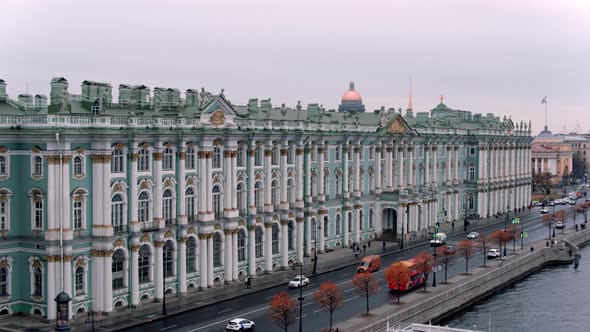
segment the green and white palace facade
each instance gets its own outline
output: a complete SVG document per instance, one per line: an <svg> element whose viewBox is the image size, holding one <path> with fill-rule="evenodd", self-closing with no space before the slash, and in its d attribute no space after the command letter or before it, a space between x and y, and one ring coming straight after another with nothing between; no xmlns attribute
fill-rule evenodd
<svg viewBox="0 0 590 332"><path fill-rule="evenodd" d="M120 84L117 100L113 100L111 84L83 81L80 95L69 92L66 78L53 78L49 96L21 94L15 99L6 95L6 82L0 81L0 314L27 314L56 319L55 296L63 290L72 297L70 312L76 315L92 310L107 313L120 308L140 308L142 303L161 300L165 293L180 296L237 281L248 275L254 276L288 268L295 261L309 262L316 245L319 253L384 236L411 241L427 238L437 222L462 224L464 219L490 216L529 205L531 188L531 125L509 119L450 109L442 102L428 113L387 109L367 113L353 84L345 94L343 112L326 110L319 104L274 107L269 100L250 99L247 105L234 105L223 94L189 89L183 95L176 89Z"/></svg>

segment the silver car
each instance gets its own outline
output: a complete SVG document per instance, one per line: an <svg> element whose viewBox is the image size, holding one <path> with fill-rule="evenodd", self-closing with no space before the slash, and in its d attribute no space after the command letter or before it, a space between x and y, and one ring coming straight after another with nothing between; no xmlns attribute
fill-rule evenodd
<svg viewBox="0 0 590 332"><path fill-rule="evenodd" d="M236 318L229 321L226 327L226 331L248 331L246 330L252 331L256 328L254 322L246 319L240 318Z"/></svg>
<svg viewBox="0 0 590 332"><path fill-rule="evenodd" d="M481 235L477 232L470 232L467 236L468 239L478 239L480 236Z"/></svg>

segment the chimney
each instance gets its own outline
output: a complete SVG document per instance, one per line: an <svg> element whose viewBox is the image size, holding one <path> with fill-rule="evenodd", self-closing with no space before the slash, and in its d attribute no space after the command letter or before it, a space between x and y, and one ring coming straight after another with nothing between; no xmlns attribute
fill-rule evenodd
<svg viewBox="0 0 590 332"><path fill-rule="evenodd" d="M50 105L61 105L62 102L62 98L64 90L67 91L68 87L68 83L66 79L62 77L56 77L51 80Z"/></svg>
<svg viewBox="0 0 590 332"><path fill-rule="evenodd" d="M185 93L186 100L185 105L186 107L197 106L199 105L199 101L198 96L199 98L199 94L198 90L192 89L188 89Z"/></svg>
<svg viewBox="0 0 590 332"><path fill-rule="evenodd" d="M6 101L7 97L6 92L6 84L4 80L2 79L0 79L0 101Z"/></svg>
<svg viewBox="0 0 590 332"><path fill-rule="evenodd" d="M41 95L39 94L34 96L34 106L36 109L40 109L48 107L47 106L47 98L45 95Z"/></svg>
<svg viewBox="0 0 590 332"><path fill-rule="evenodd" d="M28 94L19 94L17 98L18 102L24 106L26 110L27 109L30 109L34 107L33 100L33 96L32 96Z"/></svg>
<svg viewBox="0 0 590 332"><path fill-rule="evenodd" d="M119 86L119 90L118 103L120 108L125 108L129 105L132 93L132 87L129 85L124 84L120 84Z"/></svg>

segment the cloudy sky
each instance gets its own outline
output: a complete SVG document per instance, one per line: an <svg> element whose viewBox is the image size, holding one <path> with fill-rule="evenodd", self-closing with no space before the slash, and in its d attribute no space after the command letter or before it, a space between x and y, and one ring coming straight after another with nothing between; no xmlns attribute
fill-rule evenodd
<svg viewBox="0 0 590 332"><path fill-rule="evenodd" d="M8 83L8 94L14 97L24 92L48 94L50 77L63 76L68 78L72 93L79 93L81 80L109 81L114 87L121 83L180 88L204 88L217 94L222 87L232 103L243 104L250 98L271 98L274 105L318 102L328 108L336 108L350 80L354 80L368 110L386 107L407 108L410 77L413 81L414 111L426 111L436 106L442 93L449 107L483 113L511 116L515 120L532 120L535 132L541 130L544 122L543 96L548 96L549 126L553 132L568 131L590 132L590 120L586 115L590 110L590 0L556 0L398 0L364 1L333 0L261 1L146 1L107 0L95 1L3 0L0 24L0 77Z"/></svg>

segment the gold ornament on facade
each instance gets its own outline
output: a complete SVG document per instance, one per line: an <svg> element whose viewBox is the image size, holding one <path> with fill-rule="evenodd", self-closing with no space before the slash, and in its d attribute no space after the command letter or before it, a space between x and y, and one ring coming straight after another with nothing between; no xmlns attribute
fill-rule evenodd
<svg viewBox="0 0 590 332"><path fill-rule="evenodd" d="M8 151L8 149L4 146L0 146L0 153L7 153Z"/></svg>
<svg viewBox="0 0 590 332"><path fill-rule="evenodd" d="M257 217L256 219L256 223L258 224L262 224L262 218L261 217Z"/></svg>
<svg viewBox="0 0 590 332"><path fill-rule="evenodd" d="M293 212L289 212L288 214L288 218L293 218L294 216Z"/></svg>
<svg viewBox="0 0 590 332"><path fill-rule="evenodd" d="M165 245L165 241L154 241L154 245L156 248L160 248L164 246Z"/></svg>
<svg viewBox="0 0 590 332"><path fill-rule="evenodd" d="M149 188L149 184L147 180L145 179L140 182L140 189L147 189Z"/></svg>
<svg viewBox="0 0 590 332"><path fill-rule="evenodd" d="M164 186L165 188L170 187L174 186L173 185L173 183L170 178L167 178L164 182Z"/></svg>
<svg viewBox="0 0 590 332"><path fill-rule="evenodd" d="M181 243L186 243L188 241L188 237L184 236L180 238L179 241Z"/></svg>
<svg viewBox="0 0 590 332"><path fill-rule="evenodd" d="M40 153L41 151L39 147L37 146L33 146L31 149L32 152L36 154Z"/></svg>
<svg viewBox="0 0 590 332"><path fill-rule="evenodd" d="M296 149L296 155L303 155L303 149L298 149L300 148Z"/></svg>
<svg viewBox="0 0 590 332"><path fill-rule="evenodd" d="M212 113L210 119L210 123L215 126L219 126L224 124L225 120L225 115L223 111L219 109Z"/></svg>
<svg viewBox="0 0 590 332"><path fill-rule="evenodd" d="M296 222L299 223L303 223L304 222L304 218L296 218Z"/></svg>
<svg viewBox="0 0 590 332"><path fill-rule="evenodd" d="M140 239L141 242L150 242L150 236L148 234L144 234Z"/></svg>
<svg viewBox="0 0 590 332"><path fill-rule="evenodd" d="M125 243L123 239L122 238L118 238L117 240L113 242L113 246L116 247L123 247Z"/></svg>
<svg viewBox="0 0 590 332"><path fill-rule="evenodd" d="M214 230L222 230L222 228L221 224L217 223L214 225Z"/></svg>
<svg viewBox="0 0 590 332"><path fill-rule="evenodd" d="M195 234L195 229L192 225L187 231L187 234Z"/></svg>
<svg viewBox="0 0 590 332"><path fill-rule="evenodd" d="M161 161L163 157L163 154L160 152L154 152L153 155L154 160L157 161Z"/></svg>
<svg viewBox="0 0 590 332"><path fill-rule="evenodd" d="M238 222L238 226L244 227L246 224L245 220L243 219Z"/></svg>
<svg viewBox="0 0 590 332"><path fill-rule="evenodd" d="M272 220L276 221L280 219L279 218L278 215L273 215L272 218Z"/></svg>
<svg viewBox="0 0 590 332"><path fill-rule="evenodd" d="M141 246L136 244L131 246L131 250L134 252L138 252L139 251Z"/></svg>
<svg viewBox="0 0 590 332"><path fill-rule="evenodd" d="M64 262L71 262L73 257L72 255L64 255Z"/></svg>
<svg viewBox="0 0 590 332"><path fill-rule="evenodd" d="M122 191L122 187L121 184L117 182L113 187L113 191L115 192L119 192Z"/></svg>
<svg viewBox="0 0 590 332"><path fill-rule="evenodd" d="M132 153L131 156L131 160L132 162L136 162L137 161L139 156L138 155L137 153Z"/></svg>
<svg viewBox="0 0 590 332"><path fill-rule="evenodd" d="M266 222L265 224L264 222L264 227L267 228L272 228L272 224L274 223L271 222Z"/></svg>
<svg viewBox="0 0 590 332"><path fill-rule="evenodd" d="M85 257L81 257L76 260L75 268L81 267L86 269L87 265Z"/></svg>
<svg viewBox="0 0 590 332"><path fill-rule="evenodd" d="M231 235L232 234L232 230L230 229L226 229L224 230L223 231L226 236L228 235Z"/></svg>
<svg viewBox="0 0 590 332"><path fill-rule="evenodd" d="M186 158L186 152L182 151L181 150L178 154L179 156L179 160L185 160Z"/></svg>
<svg viewBox="0 0 590 332"><path fill-rule="evenodd" d="M355 204L354 207L356 209L362 209L363 207L363 205L361 204Z"/></svg>
<svg viewBox="0 0 590 332"><path fill-rule="evenodd" d="M287 220L281 220L280 223L282 225L288 225L289 221Z"/></svg>
<svg viewBox="0 0 590 332"><path fill-rule="evenodd" d="M145 142L140 145L138 146L142 149L148 149L150 146L150 144L146 142Z"/></svg>
<svg viewBox="0 0 590 332"><path fill-rule="evenodd" d="M170 230L166 231L166 232L164 236L166 238L172 238L173 236L173 232Z"/></svg>
<svg viewBox="0 0 590 332"><path fill-rule="evenodd" d="M9 268L9 264L7 260L6 259L2 259L0 262L0 268Z"/></svg>
<svg viewBox="0 0 590 332"><path fill-rule="evenodd" d="M42 263L37 259L34 259L32 263L32 267L35 268L40 268L42 267ZM47 256L47 261L50 262L55 262L59 260L56 260L53 258L57 256ZM58 255L57 257L59 257Z"/></svg>

